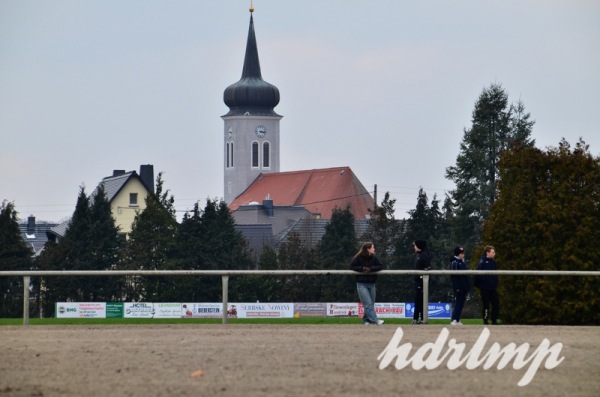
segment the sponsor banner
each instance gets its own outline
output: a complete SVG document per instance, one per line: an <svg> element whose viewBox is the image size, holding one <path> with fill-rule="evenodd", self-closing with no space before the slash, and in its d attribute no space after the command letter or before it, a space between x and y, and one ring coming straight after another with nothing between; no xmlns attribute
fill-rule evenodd
<svg viewBox="0 0 600 397"><path fill-rule="evenodd" d="M294 303L294 318L305 317L325 317L327 314L327 303Z"/></svg>
<svg viewBox="0 0 600 397"><path fill-rule="evenodd" d="M121 302L107 302L106 305L106 318L123 318L124 316L124 310L123 303Z"/></svg>
<svg viewBox="0 0 600 397"><path fill-rule="evenodd" d="M359 312L359 303L327 303L327 316L357 316Z"/></svg>
<svg viewBox="0 0 600 397"><path fill-rule="evenodd" d="M181 318L182 307L182 303L153 303L154 311L154 318Z"/></svg>
<svg viewBox="0 0 600 397"><path fill-rule="evenodd" d="M56 318L106 318L106 302L58 302L56 305Z"/></svg>
<svg viewBox="0 0 600 397"><path fill-rule="evenodd" d="M294 318L294 303L236 303L230 305L228 309L228 316L231 312L231 317L244 318Z"/></svg>
<svg viewBox="0 0 600 397"><path fill-rule="evenodd" d="M375 303L375 312L378 318L405 318L405 303ZM358 308L359 308L358 317L362 318L364 315L364 306L360 302Z"/></svg>
<svg viewBox="0 0 600 397"><path fill-rule="evenodd" d="M124 318L154 318L155 311L154 307L152 303L142 302L133 302L135 303L128 302L124 302Z"/></svg>
<svg viewBox="0 0 600 397"><path fill-rule="evenodd" d="M189 318L218 318L222 317L222 311L223 303L183 303L181 306L180 317Z"/></svg>
<svg viewBox="0 0 600 397"><path fill-rule="evenodd" d="M451 313L452 307L451 303L429 303L428 308L428 318L451 319ZM414 303L405 303L405 318L413 318L414 310Z"/></svg>

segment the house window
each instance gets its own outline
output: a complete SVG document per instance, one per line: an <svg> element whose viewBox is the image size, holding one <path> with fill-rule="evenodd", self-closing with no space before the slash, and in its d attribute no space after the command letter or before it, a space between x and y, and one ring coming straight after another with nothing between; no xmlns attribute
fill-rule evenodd
<svg viewBox="0 0 600 397"><path fill-rule="evenodd" d="M232 141L230 144L230 157L229 155L230 161L230 167L233 168L234 166L234 144Z"/></svg>
<svg viewBox="0 0 600 397"><path fill-rule="evenodd" d="M138 193L130 193L129 198L130 196L130 201L129 205L132 206L138 206Z"/></svg>
<svg viewBox="0 0 600 397"><path fill-rule="evenodd" d="M259 164L259 146L258 142L253 142L252 145L252 161L251 166L255 168L258 168Z"/></svg>
<svg viewBox="0 0 600 397"><path fill-rule="evenodd" d="M270 146L268 142L264 142L263 145L263 167L265 168L269 168L270 166Z"/></svg>

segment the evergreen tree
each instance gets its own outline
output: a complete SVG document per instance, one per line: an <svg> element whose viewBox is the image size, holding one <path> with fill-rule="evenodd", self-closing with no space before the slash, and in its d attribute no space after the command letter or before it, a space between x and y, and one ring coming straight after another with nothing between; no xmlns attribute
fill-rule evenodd
<svg viewBox="0 0 600 397"><path fill-rule="evenodd" d="M368 222L367 232L360 239L365 242L370 241L375 245L378 257L386 269L391 269L395 261L394 254L394 249L400 236L401 230L401 223L395 219L395 199L390 199L390 193L386 192L384 198L380 204L370 211L370 218Z"/></svg>
<svg viewBox="0 0 600 397"><path fill-rule="evenodd" d="M456 183L456 188L450 193L455 206L454 212L455 218L454 228L456 237L467 247L471 248L481 239L483 222L488 219L490 206L494 203L497 192L496 182L498 178L498 161L502 153L512 147L532 147L534 142L530 137L534 121L530 120L530 114L525 112L524 105L520 101L515 105L508 105L508 95L500 84L492 84L489 88L485 88L479 96L472 114L472 127L465 130L456 164L446 169L446 177Z"/></svg>
<svg viewBox="0 0 600 397"><path fill-rule="evenodd" d="M122 245L122 240L119 234L119 230L112 215L111 206L106 196L103 184L100 184L93 195L90 209L91 213L90 244L86 250L89 254L90 269L95 270L115 270L119 267ZM103 277L97 278L87 277L90 287L86 294L93 301L116 301L121 299L124 280L120 278L110 277Z"/></svg>
<svg viewBox="0 0 600 397"><path fill-rule="evenodd" d="M600 249L597 243L600 239L600 158L594 158L583 141L579 141L573 150L564 139L558 147L545 152L531 147L524 147L505 152L501 158L500 169L499 196L492 208L490 218L485 227L484 243L494 245L497 252L497 258L500 270L600 270ZM501 319L506 322L541 324L600 324L600 315L596 309L600 304L600 299L597 293L600 289L600 279L591 277L501 277L499 288L502 307L509 308L501 311Z"/></svg>
<svg viewBox="0 0 600 397"><path fill-rule="evenodd" d="M145 201L147 207L141 212L137 213L134 219L127 243L126 267L136 270L172 270L178 264L174 259L177 246L176 242L178 226L175 216L174 199L167 189L163 192L162 172L156 178L156 192L148 194ZM148 277L131 277L128 282L128 300L160 301L171 293L173 289L168 278L153 276Z"/></svg>
<svg viewBox="0 0 600 397"><path fill-rule="evenodd" d="M343 210L337 208L333 210L331 220L325 227L325 233L318 247L319 255L325 268L328 269L347 270L351 260L358 250L358 243L354 226L354 217L349 207ZM355 279L351 276L337 277L331 279L327 278L319 278L318 283L320 286L320 297L325 301L344 301L357 299Z"/></svg>
<svg viewBox="0 0 600 397"><path fill-rule="evenodd" d="M33 253L27 246L21 235L18 222L18 215L14 207L13 203L3 201L0 207L0 270L7 271L26 270L30 270L32 265L31 256ZM22 277L2 277L0 280L0 317L17 317L22 316L23 300L23 281Z"/></svg>

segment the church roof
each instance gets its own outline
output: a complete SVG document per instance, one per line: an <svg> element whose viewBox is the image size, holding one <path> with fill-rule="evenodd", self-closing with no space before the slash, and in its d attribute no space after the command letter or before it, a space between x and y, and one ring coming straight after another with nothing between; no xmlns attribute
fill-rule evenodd
<svg viewBox="0 0 600 397"><path fill-rule="evenodd" d="M356 219L365 219L373 207L374 201L370 194L348 166L332 168L260 174L252 184L228 206L233 212L241 206L256 202L260 203L267 197L273 201L273 206L304 206L310 213L319 214L322 219L330 219L334 208L344 209L349 206L351 211Z"/></svg>
<svg viewBox="0 0 600 397"><path fill-rule="evenodd" d="M263 116L280 116L274 111L274 107L280 102L280 96L278 88L262 79L261 71L254 28L252 13L251 15L245 57L241 79L235 83L226 88L224 92L224 102L231 110L223 117L230 116L244 115Z"/></svg>

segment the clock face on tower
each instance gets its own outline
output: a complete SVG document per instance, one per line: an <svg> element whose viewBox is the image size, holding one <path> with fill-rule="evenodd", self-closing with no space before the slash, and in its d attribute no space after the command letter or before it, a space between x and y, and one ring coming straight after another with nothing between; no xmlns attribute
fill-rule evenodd
<svg viewBox="0 0 600 397"><path fill-rule="evenodd" d="M265 136L266 132L266 130L265 126L261 125L260 125L256 127L255 132L257 136L257 137L262 138Z"/></svg>

